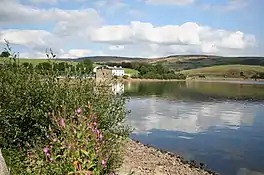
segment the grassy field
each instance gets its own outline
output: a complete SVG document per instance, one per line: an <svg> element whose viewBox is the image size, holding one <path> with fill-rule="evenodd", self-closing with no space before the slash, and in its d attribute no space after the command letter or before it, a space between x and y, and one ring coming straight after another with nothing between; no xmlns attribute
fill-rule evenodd
<svg viewBox="0 0 264 175"><path fill-rule="evenodd" d="M133 75L137 75L138 73L138 71L133 69L128 68L124 68L124 70L125 74L129 74L133 76Z"/></svg>
<svg viewBox="0 0 264 175"><path fill-rule="evenodd" d="M216 66L200 68L188 70L181 71L181 73L185 74L189 76L200 75L204 75L210 77L224 77L225 75L232 74L234 77L239 76L240 76L241 72L243 72L243 75L247 77L249 77L257 73L263 73L264 71L264 66L260 66L244 65L219 65L221 66Z"/></svg>
<svg viewBox="0 0 264 175"><path fill-rule="evenodd" d="M32 66L35 66L40 63L44 62L48 62L50 60L46 59L32 59L20 58L19 61L20 65L21 64L25 62L28 62L32 64L34 65ZM78 62L69 61L65 61L55 60L58 62L66 62L70 64L76 65L77 63ZM8 61L8 58L0 58L0 63L3 62Z"/></svg>

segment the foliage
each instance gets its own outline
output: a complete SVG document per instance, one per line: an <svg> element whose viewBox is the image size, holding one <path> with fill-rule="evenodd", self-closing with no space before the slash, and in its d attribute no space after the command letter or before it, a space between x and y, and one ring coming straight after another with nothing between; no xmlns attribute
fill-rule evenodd
<svg viewBox="0 0 264 175"><path fill-rule="evenodd" d="M186 76L183 74L176 73L173 71L169 70L161 64L152 65L150 64L141 64L137 65L136 65L139 72L139 78L154 79L186 79Z"/></svg>
<svg viewBox="0 0 264 175"><path fill-rule="evenodd" d="M83 63L86 70L86 72L90 73L92 71L93 67L93 63L90 59L87 59L83 60Z"/></svg>
<svg viewBox="0 0 264 175"><path fill-rule="evenodd" d="M91 73L93 68L93 63L91 60L87 59L86 58L83 62L79 62L76 66L72 64L66 63L68 62L57 62L51 61L41 62L37 64L35 68L39 73L43 73L45 74L52 71L52 72L56 72L57 75L76 75L77 73L81 74L85 74L87 75Z"/></svg>
<svg viewBox="0 0 264 175"><path fill-rule="evenodd" d="M43 153L40 149L49 142L46 137L51 131L57 134L57 140L72 141L72 144L77 146L74 153L80 152L81 145L84 141L83 138L89 136L93 137L93 132L86 131L85 125L74 125L72 118L72 113L78 106L83 109L83 115L78 122L88 122L89 120L82 117L93 114L96 115L97 128L103 135L105 140L101 144L100 148L103 154L107 156L107 164L105 168L98 169L94 170L101 173L110 172L120 165L121 158L120 153L121 140L129 135L129 129L124 123L126 112L124 105L125 100L121 95L115 96L109 87L103 84L99 85L92 80L85 78L82 72L76 72L79 78L73 79L69 78L69 69L61 64L55 72L54 67L60 65L54 61L39 64L36 69L31 69L32 65L26 63L21 66L15 63L0 69L0 147L7 162L12 174L23 174L20 172L25 172L25 167L29 165L26 158L26 149L34 152L37 157L36 162L30 161L30 168L29 173L36 174L39 168L44 171L39 165L42 160ZM82 159L82 155L63 154L66 158L56 163L41 162L48 168L44 168L46 172L56 172L60 166L64 166L66 170L70 170L72 165L68 164L72 157L78 161ZM48 116L51 112L54 116L63 118L70 128L62 131L53 118ZM78 136L78 140L71 140L75 137L70 129L76 127L76 131ZM61 147L54 146L53 153L59 156ZM58 69L66 76L62 79L58 79ZM94 164L98 165L98 157L89 160ZM90 103L93 107L92 113L85 106ZM85 146L94 146L92 143ZM104 153L112 153L108 156ZM89 156L94 155L92 152Z"/></svg>
<svg viewBox="0 0 264 175"><path fill-rule="evenodd" d="M32 64L28 62L24 62L23 64L22 62L22 66L27 69L32 70L33 70L33 65Z"/></svg>
<svg viewBox="0 0 264 175"><path fill-rule="evenodd" d="M117 63L111 62L113 63L106 63L110 66L121 66L125 68L125 70L128 69L135 70L139 72L133 73L132 77L142 78L147 79L186 79L186 77L184 74L180 74L176 73L173 71L168 69L168 68L161 64L154 64L156 65L139 62L127 62Z"/></svg>
<svg viewBox="0 0 264 175"><path fill-rule="evenodd" d="M134 76L138 75L138 71L134 69L128 68L124 68L124 73L127 74L131 74L129 75Z"/></svg>
<svg viewBox="0 0 264 175"><path fill-rule="evenodd" d="M129 78L128 75L124 75L123 77L124 79L128 79Z"/></svg>
<svg viewBox="0 0 264 175"><path fill-rule="evenodd" d="M49 62L41 62L43 63L38 63L40 64L36 65L36 70L40 73L46 73L44 74L51 72L53 68L53 65Z"/></svg>
<svg viewBox="0 0 264 175"><path fill-rule="evenodd" d="M47 128L54 125L47 115L49 111L55 111L61 114L67 119L71 117L71 113L77 106L84 106L87 102L91 102L94 106L94 110L98 116L98 128L118 136L128 136L128 130L123 123L125 116L124 99L120 96L114 96L111 91L105 88L100 88L95 91L94 90L95 85L93 81L86 79L76 79L72 80L68 78L60 80L51 75L41 75L36 72L30 72L26 69L22 67L18 68L8 68L0 70L0 83L1 87L0 93L1 99L0 103L1 109L0 118L1 125L0 134L0 148L22 148L26 145L36 145L34 144L42 145L43 138L47 135Z"/></svg>
<svg viewBox="0 0 264 175"><path fill-rule="evenodd" d="M8 51L2 51L0 55L0 57L7 58L11 55L10 54Z"/></svg>
<svg viewBox="0 0 264 175"><path fill-rule="evenodd" d="M56 130L50 128L47 137L47 144L45 147L31 150L28 150L28 162L29 162L27 170L30 174L102 174L110 173L113 167L112 157L115 153L113 148L118 144L117 142L116 136L103 129L99 129L97 125L98 121L98 116L93 112L93 108L90 104L85 107L76 109L75 114L73 113L71 118L65 119L59 114L50 113L51 120L56 124Z"/></svg>

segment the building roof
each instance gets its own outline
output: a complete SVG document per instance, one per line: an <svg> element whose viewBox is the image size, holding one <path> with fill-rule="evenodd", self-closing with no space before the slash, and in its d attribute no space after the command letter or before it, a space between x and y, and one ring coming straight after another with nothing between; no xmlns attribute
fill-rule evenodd
<svg viewBox="0 0 264 175"><path fill-rule="evenodd" d="M115 67L111 67L107 65L102 65L104 66L96 66L93 70L93 72L97 72L95 71L99 68L101 68L113 70L123 70L123 69L120 65L120 67L113 66Z"/></svg>

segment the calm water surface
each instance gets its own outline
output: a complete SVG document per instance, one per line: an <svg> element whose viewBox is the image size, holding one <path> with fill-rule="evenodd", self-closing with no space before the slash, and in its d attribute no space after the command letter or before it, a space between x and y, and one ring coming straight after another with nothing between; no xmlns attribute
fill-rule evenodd
<svg viewBox="0 0 264 175"><path fill-rule="evenodd" d="M131 137L144 143L182 155L186 160L195 160L206 164L206 168L227 175L264 175L264 84L211 83L183 82L140 82L136 83L130 83L125 85L125 93L132 98L127 103L127 107L132 111L128 118L129 122L135 130L132 134Z"/></svg>

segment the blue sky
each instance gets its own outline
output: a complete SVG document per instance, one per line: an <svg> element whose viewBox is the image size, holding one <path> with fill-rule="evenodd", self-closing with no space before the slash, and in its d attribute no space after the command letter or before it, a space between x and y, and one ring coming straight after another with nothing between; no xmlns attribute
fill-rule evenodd
<svg viewBox="0 0 264 175"><path fill-rule="evenodd" d="M264 56L264 21L261 19L264 8L264 0L129 0L19 0L0 0L0 48L3 49L4 45L4 39L8 39L15 50L20 52L20 57L40 58L45 56L45 48L50 47L56 52L58 56L66 58L75 57L97 55L111 55L145 57L151 57L166 56L172 54L210 54L228 56L246 56L250 55L259 56Z"/></svg>

